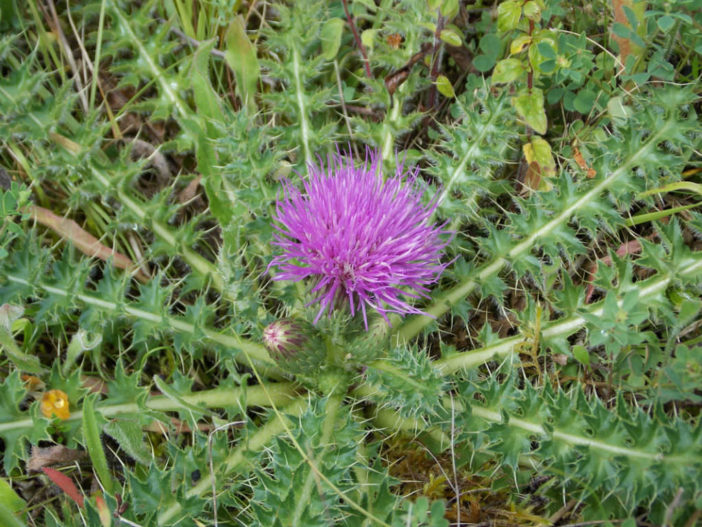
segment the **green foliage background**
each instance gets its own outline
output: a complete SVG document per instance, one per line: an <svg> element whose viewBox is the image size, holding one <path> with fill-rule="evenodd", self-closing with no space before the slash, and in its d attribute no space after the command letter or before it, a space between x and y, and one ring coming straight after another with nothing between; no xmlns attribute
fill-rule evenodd
<svg viewBox="0 0 702 527"><path fill-rule="evenodd" d="M206 0L45 2L0 2L0 168L2 231L0 238L0 522L4 525L449 525L496 521L495 525L694 525L702 515L702 430L700 426L702 229L699 101L702 46L702 15L691 0L565 2L559 1L360 0L347 2ZM272 360L261 343L262 329L282 315L310 318L304 284L271 282L265 270L273 256L271 216L283 177L297 178L309 164L334 152L338 145L363 155L367 146L380 150L387 171L399 161L419 165L428 198L441 193L436 219L456 231L445 258L453 261L422 308L431 315L375 323L368 334L342 314L320 321L330 361L305 374L291 375ZM69 402L70 418L47 417L40 408L47 390L63 390ZM64 457L48 463L69 477L58 491L56 475L36 469L37 456L51 446L61 446ZM421 457L413 482L398 469L404 457ZM85 455L66 462L67 448Z"/></svg>

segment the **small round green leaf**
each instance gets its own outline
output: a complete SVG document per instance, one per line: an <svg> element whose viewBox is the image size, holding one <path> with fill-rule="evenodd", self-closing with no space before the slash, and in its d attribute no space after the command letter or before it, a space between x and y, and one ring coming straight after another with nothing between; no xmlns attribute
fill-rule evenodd
<svg viewBox="0 0 702 527"><path fill-rule="evenodd" d="M665 15L657 19L657 24L660 29L665 33L666 33L672 28L676 21L669 15Z"/></svg>
<svg viewBox="0 0 702 527"><path fill-rule="evenodd" d="M509 58L499 61L496 65L492 77L492 83L509 83L515 81L525 73L525 69L521 60L514 58Z"/></svg>
<svg viewBox="0 0 702 527"><path fill-rule="evenodd" d="M442 0L440 10L443 16L450 20L454 18L458 14L459 8L459 0Z"/></svg>
<svg viewBox="0 0 702 527"><path fill-rule="evenodd" d="M509 0L502 3L498 6L498 16L497 23L498 31L505 32L516 28L519 23L522 10L520 1Z"/></svg>
<svg viewBox="0 0 702 527"><path fill-rule="evenodd" d="M455 93L451 83L449 79L444 75L438 75L436 82L436 86L439 92L446 97L452 98L455 97Z"/></svg>
<svg viewBox="0 0 702 527"><path fill-rule="evenodd" d="M592 110L594 106L596 99L596 93L586 88L578 92L578 93L573 102L576 110L580 113L585 115L589 114Z"/></svg>
<svg viewBox="0 0 702 527"><path fill-rule="evenodd" d="M583 345L577 345L572 348L573 355L576 360L580 363L589 367L590 363L590 358L589 354L587 350Z"/></svg>
<svg viewBox="0 0 702 527"><path fill-rule="evenodd" d="M325 22L320 32L320 37L322 48L322 56L327 60L331 60L335 58L341 43L341 39L345 22L339 18L331 18Z"/></svg>
<svg viewBox="0 0 702 527"><path fill-rule="evenodd" d="M547 129L547 119L544 107L544 96L542 90L535 88L529 93L523 93L513 98L512 101L517 112L524 121L535 131L540 134L544 134Z"/></svg>
<svg viewBox="0 0 702 527"><path fill-rule="evenodd" d="M525 17L535 22L539 21L541 17L541 8L536 1L530 0L523 5L523 10Z"/></svg>
<svg viewBox="0 0 702 527"><path fill-rule="evenodd" d="M439 35L441 40L450 45L456 47L462 46L463 42L460 34L456 31L450 28L444 28Z"/></svg>
<svg viewBox="0 0 702 527"><path fill-rule="evenodd" d="M495 57L490 55L480 54L475 57L473 61L473 65L478 71L483 73L488 71L495 66Z"/></svg>

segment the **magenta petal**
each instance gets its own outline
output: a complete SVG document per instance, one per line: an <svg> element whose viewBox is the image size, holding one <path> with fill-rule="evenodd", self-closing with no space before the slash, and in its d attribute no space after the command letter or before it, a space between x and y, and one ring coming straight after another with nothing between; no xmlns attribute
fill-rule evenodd
<svg viewBox="0 0 702 527"><path fill-rule="evenodd" d="M387 313L415 314L422 313L402 299L428 297L428 286L436 281L446 265L441 263L442 252L451 233L444 230L445 224L435 226L430 219L437 205L436 199L424 206L421 201L424 192L418 187L418 169L398 167L395 175L383 180L378 151L369 151L364 164L356 168L352 157L338 153L328 160L326 165L310 166L308 176L303 182L304 192L299 192L288 180L283 183L284 195L277 200L274 218L274 245L282 252L271 261L269 268L278 268L274 279L299 281L308 278L315 279L313 303L320 303L320 308L315 321L326 311L348 304L352 316L360 310L367 328L366 306L373 308L387 321Z"/></svg>

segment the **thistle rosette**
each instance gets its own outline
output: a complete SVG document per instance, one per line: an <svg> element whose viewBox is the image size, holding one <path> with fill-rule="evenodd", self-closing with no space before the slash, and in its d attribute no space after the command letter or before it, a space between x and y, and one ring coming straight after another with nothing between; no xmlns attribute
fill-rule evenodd
<svg viewBox="0 0 702 527"><path fill-rule="evenodd" d="M431 217L437 206L437 198L424 205L416 167L406 170L400 163L394 175L384 180L378 151L369 151L363 165L356 167L351 156L339 153L329 158L327 164L310 165L300 191L289 181L284 181L284 195L278 199L274 219L274 242L282 251L269 265L279 270L273 279L297 281L310 279L312 299L308 305L320 304L314 323L324 314L347 304L352 317L360 310L367 330L368 326L367 308L375 309L389 324L387 314L426 314L406 301L428 296L428 286L436 281L447 264L441 263L441 256L451 234L440 225L434 225Z"/></svg>

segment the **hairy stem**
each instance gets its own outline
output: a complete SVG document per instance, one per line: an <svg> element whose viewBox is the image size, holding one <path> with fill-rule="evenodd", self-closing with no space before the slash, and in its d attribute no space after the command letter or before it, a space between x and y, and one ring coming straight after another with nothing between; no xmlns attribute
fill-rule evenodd
<svg viewBox="0 0 702 527"><path fill-rule="evenodd" d="M104 300L92 295L84 294L78 294L56 287L41 283L30 284L27 280L13 275L5 276L9 281L41 289L48 293L64 297L73 297L82 302L114 313L125 314L140 319L146 320L180 332L193 334L197 331L194 325L170 316L166 316L130 306L123 303L118 304L114 302ZM273 362L264 346L260 344L234 334L227 335L212 329L205 328L201 330L207 339L230 348L240 349L244 355L249 357L265 370L274 372ZM235 357L236 361L249 366L248 360L243 357Z"/></svg>
<svg viewBox="0 0 702 527"><path fill-rule="evenodd" d="M450 290L442 294L429 306L424 310L430 317L419 315L411 317L394 332L400 341L412 339L425 327L432 321L432 317L437 318L444 314L456 303L470 294L477 285L500 271L511 261L534 248L538 241L548 235L567 222L579 210L585 207L611 186L651 152L674 124L674 120L669 120L645 141L637 151L628 157L609 177L605 177L579 198L572 202L550 220L514 246L507 254L499 256L492 261L480 267L476 275L467 279Z"/></svg>
<svg viewBox="0 0 702 527"><path fill-rule="evenodd" d="M261 451L273 438L287 430L284 420L301 415L308 405L307 397L301 397L281 409L287 416L283 416L280 412L273 416L270 421L260 428L248 438L243 439L241 444L231 452L222 465L223 466L222 475L227 476L233 473L247 461L247 453ZM199 480L197 485L187 491L186 497L202 496L212 487L212 483L218 475L211 473ZM176 502L172 504L161 513L158 518L158 525L165 525L182 511L182 505Z"/></svg>
<svg viewBox="0 0 702 527"><path fill-rule="evenodd" d="M613 456L618 456L662 462L682 463L693 462L695 459L673 456L667 456L659 452L648 452L629 447L623 447L593 438L575 434L563 430L553 429L549 430L543 425L537 422L510 416L508 420L504 419L503 412L500 408L487 408L472 404L469 411L474 415L486 421L504 424L527 431L539 436L549 436L556 440L564 442L574 446L582 446L601 451ZM459 403L454 402L455 410L464 412L468 410ZM450 399L446 398L443 403L445 407L450 407Z"/></svg>
<svg viewBox="0 0 702 527"><path fill-rule="evenodd" d="M299 117L306 165L311 165L313 160L310 149L309 142L310 131L309 130L309 124L307 120L307 109L305 103L304 85L301 78L300 65L300 55L297 47L292 46L293 50L292 56L293 60L293 69L295 80L295 88L298 106Z"/></svg>
<svg viewBox="0 0 702 527"><path fill-rule="evenodd" d="M333 443L330 443L331 434L334 430L339 408L341 405L342 397L338 395L333 395L327 400L325 411L325 415L320 442L322 449L312 462L318 465L322 458ZM314 471L310 470L305 481L291 520L291 525L294 527L299 526L302 515L309 504L311 500L313 487L316 480L316 475Z"/></svg>
<svg viewBox="0 0 702 527"><path fill-rule="evenodd" d="M450 374L462 369L471 368L513 353L518 347L526 341L526 337L521 335L507 338L483 348L457 354L435 361L434 366L446 375ZM698 253L683 264L676 274L667 274L660 276L655 276L639 284L639 302L644 303L649 302L663 293L670 283L677 277L688 277L697 275L702 272L702 253ZM542 329L540 337L547 340L552 338L568 336L583 327L586 323L585 317L579 315L575 315L565 319L548 324ZM604 300L591 307L588 311L593 316L600 316L604 310Z"/></svg>
<svg viewBox="0 0 702 527"><path fill-rule="evenodd" d="M144 46L141 39L135 34L127 19L118 7L114 5L114 1L110 1L112 11L119 21L121 30L129 37L129 41L133 43L140 55L141 59L146 63L153 74L153 78L158 82L159 86L171 104L177 111L180 117L184 117L189 118L192 113L182 100L172 88L163 72L158 66Z"/></svg>
<svg viewBox="0 0 702 527"><path fill-rule="evenodd" d="M298 394L295 383L285 382L268 384L265 390L260 386L247 386L246 391L246 404L250 407L264 407L285 404ZM188 404L197 405L202 405L208 408L224 408L233 406L239 399L243 392L241 388L217 388L183 395L179 397ZM123 414L132 414L142 411L142 407L136 403L124 403L113 405L99 405L94 409L105 418ZM181 408L183 404L164 395L149 397L144 404L146 408L159 411L174 411ZM32 428L34 423L32 418L0 423L0 435L12 431ZM83 414L82 409L71 413L66 422L81 421Z"/></svg>

